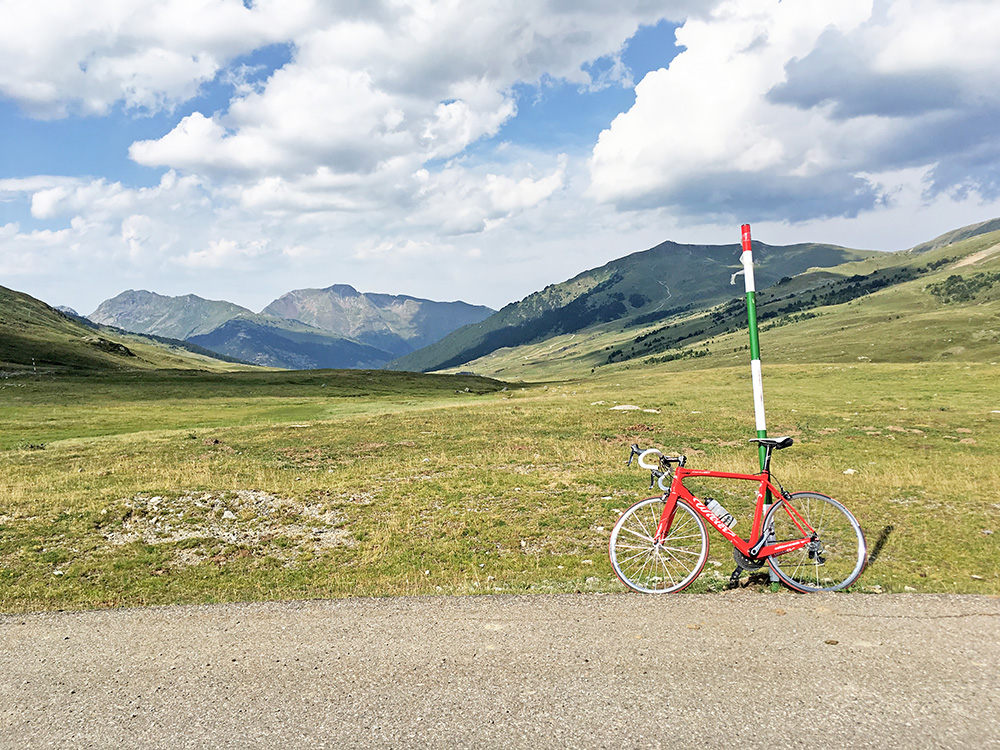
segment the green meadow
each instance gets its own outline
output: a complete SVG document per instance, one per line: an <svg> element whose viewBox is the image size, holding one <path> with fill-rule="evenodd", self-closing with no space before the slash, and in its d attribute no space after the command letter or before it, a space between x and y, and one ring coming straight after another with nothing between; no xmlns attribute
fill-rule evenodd
<svg viewBox="0 0 1000 750"><path fill-rule="evenodd" d="M757 464L747 363L683 361L578 371L575 376L528 384L466 376L347 371L213 373L182 371L105 372L86 375L20 375L0 380L0 611L17 611L352 596L623 591L607 562L606 539L620 511L647 495L648 473L624 466L631 442L687 454L690 466L752 472ZM794 435L797 444L775 455L774 474L788 491L817 490L842 500L859 518L868 539L871 563L853 590L863 592L956 592L1000 595L1000 416L999 365L985 362L877 362L858 360L807 365L769 361L765 352L764 383L770 435ZM721 591L734 567L729 545L711 531L711 561L693 591ZM748 488L732 482L695 488L722 501L741 520L735 530L747 533ZM743 579L767 591L766 574Z"/></svg>

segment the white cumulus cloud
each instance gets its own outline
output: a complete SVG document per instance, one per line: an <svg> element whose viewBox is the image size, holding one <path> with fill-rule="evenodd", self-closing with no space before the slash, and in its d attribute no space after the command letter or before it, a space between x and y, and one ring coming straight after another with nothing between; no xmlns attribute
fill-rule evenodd
<svg viewBox="0 0 1000 750"><path fill-rule="evenodd" d="M120 101L126 108L153 111L169 108L196 95L202 85L212 80L227 61L262 45L283 42L321 16L312 3L301 0L263 0L248 8L239 0L91 0L85 3L74 0L0 0L0 94L15 100L30 114L44 118L63 117L73 113L103 114Z"/></svg>
<svg viewBox="0 0 1000 750"><path fill-rule="evenodd" d="M893 187L871 176L921 166L932 169L931 192L973 188L988 197L1000 194L1000 140L994 126L1000 111L994 72L1000 68L1000 6L975 0L844 0L835 4L814 0L778 3L765 0L742 0L721 4L709 18L689 20L676 34L685 49L666 69L651 73L636 87L636 103L603 131L591 157L592 196L626 208L665 207L682 215L731 219L739 215L798 221L820 217L853 216L892 201Z"/></svg>

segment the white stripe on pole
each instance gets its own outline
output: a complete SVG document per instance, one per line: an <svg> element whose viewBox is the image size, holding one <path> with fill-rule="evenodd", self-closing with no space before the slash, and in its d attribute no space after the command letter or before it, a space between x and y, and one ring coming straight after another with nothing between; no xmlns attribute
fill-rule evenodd
<svg viewBox="0 0 1000 750"><path fill-rule="evenodd" d="M759 359L751 360L752 388L753 394L756 428L759 431L766 431L762 383L761 361Z"/></svg>
<svg viewBox="0 0 1000 750"><path fill-rule="evenodd" d="M741 253L740 259L744 269L745 290L747 293L751 292L755 292L755 282L754 278L752 252L748 251Z"/></svg>

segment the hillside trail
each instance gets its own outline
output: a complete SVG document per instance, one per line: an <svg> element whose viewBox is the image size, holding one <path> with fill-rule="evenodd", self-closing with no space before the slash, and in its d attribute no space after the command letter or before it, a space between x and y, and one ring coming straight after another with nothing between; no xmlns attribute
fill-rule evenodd
<svg viewBox="0 0 1000 750"><path fill-rule="evenodd" d="M639 596L632 594L382 598L0 615L0 746L7 748L66 747L329 748L798 748L810 746L841 748L1000 748L1000 598L954 595L799 595L738 590L716 595Z"/></svg>
<svg viewBox="0 0 1000 750"><path fill-rule="evenodd" d="M1000 243L970 255L955 263L953 267L958 268L973 265L981 262L1000 252Z"/></svg>

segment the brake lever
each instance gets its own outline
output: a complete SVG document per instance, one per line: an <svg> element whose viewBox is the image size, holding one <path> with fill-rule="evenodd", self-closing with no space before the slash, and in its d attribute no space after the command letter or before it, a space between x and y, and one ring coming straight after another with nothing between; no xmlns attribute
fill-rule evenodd
<svg viewBox="0 0 1000 750"><path fill-rule="evenodd" d="M637 455L641 455L642 451L637 444L631 444L631 450L630 455L626 465L630 467L634 459Z"/></svg>

